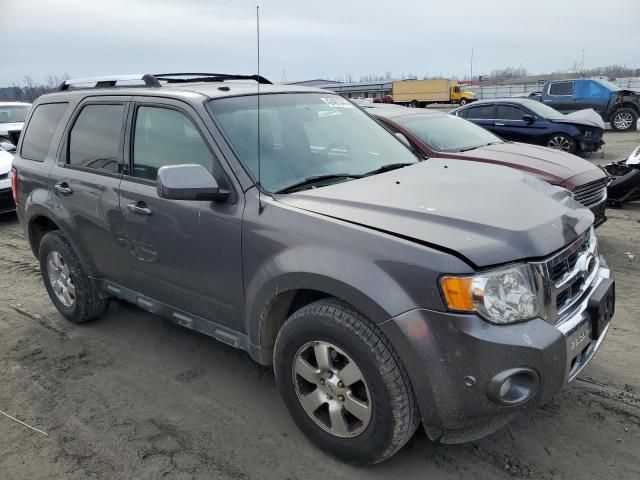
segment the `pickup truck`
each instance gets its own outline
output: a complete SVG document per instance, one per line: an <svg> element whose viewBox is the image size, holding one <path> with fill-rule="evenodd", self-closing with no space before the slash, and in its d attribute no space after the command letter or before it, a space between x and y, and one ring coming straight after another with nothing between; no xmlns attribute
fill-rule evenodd
<svg viewBox="0 0 640 480"><path fill-rule="evenodd" d="M529 96L532 98L550 106L563 113L568 113L580 110L591 108L600 114L605 122L609 122L614 130L635 130L637 126L637 121L640 114L640 93L626 89L622 89L614 84L607 81L596 79L575 79L573 80L561 80L545 82L541 93Z"/></svg>

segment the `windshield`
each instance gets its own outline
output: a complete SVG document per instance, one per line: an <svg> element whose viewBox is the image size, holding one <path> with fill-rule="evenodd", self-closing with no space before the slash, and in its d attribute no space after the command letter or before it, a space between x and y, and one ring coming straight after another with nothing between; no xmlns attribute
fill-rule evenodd
<svg viewBox="0 0 640 480"><path fill-rule="evenodd" d="M342 97L326 93L310 93L290 94L265 94L260 96L260 182L266 191L277 192L312 177L337 176L333 181L343 181L349 176L358 176L371 172L389 164L408 163L417 163L418 159L403 144L371 118ZM234 150L256 179L258 178L258 124L257 95L212 100L208 104L208 109L219 124Z"/></svg>
<svg viewBox="0 0 640 480"><path fill-rule="evenodd" d="M27 115L31 106L15 105L9 105L1 106L0 104L0 123L5 123L24 122Z"/></svg>
<svg viewBox="0 0 640 480"><path fill-rule="evenodd" d="M598 83L604 86L607 90L612 91L617 91L622 89L618 86L608 81L602 80L594 80Z"/></svg>
<svg viewBox="0 0 640 480"><path fill-rule="evenodd" d="M434 151L447 152L466 150L497 143L503 143L499 137L477 125L462 118L450 115L437 115L419 114L399 117L392 119L397 123L401 125L421 140Z"/></svg>
<svg viewBox="0 0 640 480"><path fill-rule="evenodd" d="M522 104L531 110L536 114L543 118L554 118L563 117L564 115L560 112L549 106L535 100L523 100Z"/></svg>

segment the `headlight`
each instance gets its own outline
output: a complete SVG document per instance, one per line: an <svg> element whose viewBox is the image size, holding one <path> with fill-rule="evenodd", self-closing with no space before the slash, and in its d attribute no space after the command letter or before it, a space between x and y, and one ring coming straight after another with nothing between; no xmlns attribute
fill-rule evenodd
<svg viewBox="0 0 640 480"><path fill-rule="evenodd" d="M476 312L489 321L498 324L507 324L534 318L541 312L542 296L539 291L534 272L531 266L527 264L521 264L484 272L469 276L446 276L441 278L441 288L446 303L449 309L458 312Z"/></svg>

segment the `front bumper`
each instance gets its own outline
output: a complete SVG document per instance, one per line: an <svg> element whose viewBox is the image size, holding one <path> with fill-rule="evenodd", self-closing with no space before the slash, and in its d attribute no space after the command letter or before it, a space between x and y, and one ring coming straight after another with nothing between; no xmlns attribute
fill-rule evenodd
<svg viewBox="0 0 640 480"><path fill-rule="evenodd" d="M417 398L425 428L430 438L445 443L459 443L476 439L492 433L520 413L550 399L580 372L591 360L608 331L608 324L598 332L597 338L591 338L592 326L590 299L597 293L602 282L612 282L611 273L602 259L601 264L589 293L570 316L557 325L553 325L540 318L512 325L493 325L473 314L459 314L418 309L404 313L381 324L381 328L396 348L409 374ZM499 404L490 398L496 375L514 368L529 369L537 373L539 381L534 394L523 402L512 405Z"/></svg>
<svg viewBox="0 0 640 480"><path fill-rule="evenodd" d="M596 152L606 143L600 137L599 139L593 138L594 139L588 138L584 138L584 137L578 140L578 147L579 151L584 152Z"/></svg>

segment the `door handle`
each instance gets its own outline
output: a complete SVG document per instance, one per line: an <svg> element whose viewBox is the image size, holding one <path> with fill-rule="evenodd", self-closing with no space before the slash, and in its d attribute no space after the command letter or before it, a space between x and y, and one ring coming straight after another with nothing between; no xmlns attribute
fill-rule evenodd
<svg viewBox="0 0 640 480"><path fill-rule="evenodd" d="M147 215L147 216L152 214L152 211L145 205L147 204L143 202L139 202L137 203L131 203L127 205L127 208L132 212L139 215Z"/></svg>
<svg viewBox="0 0 640 480"><path fill-rule="evenodd" d="M62 183L55 184L54 187L55 190L63 195L69 195L73 193L73 191L69 186L67 182L60 182Z"/></svg>
<svg viewBox="0 0 640 480"><path fill-rule="evenodd" d="M506 124L502 123L496 123L498 122L494 123L494 125L499 126L503 126Z"/></svg>

